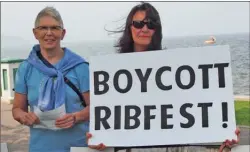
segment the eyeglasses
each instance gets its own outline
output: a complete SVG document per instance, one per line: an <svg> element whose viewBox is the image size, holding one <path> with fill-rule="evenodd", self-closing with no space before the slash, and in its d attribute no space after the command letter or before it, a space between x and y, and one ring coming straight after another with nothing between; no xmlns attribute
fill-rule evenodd
<svg viewBox="0 0 250 152"><path fill-rule="evenodd" d="M39 26L34 29L37 29L42 32L47 32L49 30L52 32L57 32L61 30L62 29L64 29L60 26Z"/></svg>
<svg viewBox="0 0 250 152"><path fill-rule="evenodd" d="M152 29L151 30L156 28L156 23L155 23L151 21L146 21L148 22L142 21L132 21L132 24L135 28L140 29L141 29L145 26L143 25L147 25L148 29Z"/></svg>

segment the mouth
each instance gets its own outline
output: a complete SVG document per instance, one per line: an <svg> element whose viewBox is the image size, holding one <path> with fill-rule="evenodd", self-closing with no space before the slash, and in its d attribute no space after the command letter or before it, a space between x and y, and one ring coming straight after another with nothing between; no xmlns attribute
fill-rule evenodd
<svg viewBox="0 0 250 152"><path fill-rule="evenodd" d="M144 36L138 36L141 38L150 38L150 36L146 36L142 35Z"/></svg>
<svg viewBox="0 0 250 152"><path fill-rule="evenodd" d="M45 42L50 43L55 42L55 40L53 39L44 39Z"/></svg>
<svg viewBox="0 0 250 152"><path fill-rule="evenodd" d="M45 44L48 45L54 45L56 40L54 39L44 39Z"/></svg>

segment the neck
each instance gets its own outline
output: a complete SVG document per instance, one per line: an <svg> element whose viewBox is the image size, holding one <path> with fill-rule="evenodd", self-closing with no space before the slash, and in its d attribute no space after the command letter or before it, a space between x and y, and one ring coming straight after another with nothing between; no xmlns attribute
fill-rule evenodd
<svg viewBox="0 0 250 152"><path fill-rule="evenodd" d="M63 49L59 47L58 47L54 49L47 49L41 48L41 53L42 55L49 63L54 64L56 63L63 57L64 53Z"/></svg>
<svg viewBox="0 0 250 152"><path fill-rule="evenodd" d="M134 45L134 51L137 52L142 52L146 50L147 48L147 46L138 45Z"/></svg>

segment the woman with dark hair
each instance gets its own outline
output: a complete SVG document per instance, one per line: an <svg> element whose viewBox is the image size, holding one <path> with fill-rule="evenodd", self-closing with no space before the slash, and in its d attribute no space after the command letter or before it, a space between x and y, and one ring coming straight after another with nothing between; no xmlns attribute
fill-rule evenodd
<svg viewBox="0 0 250 152"><path fill-rule="evenodd" d="M162 29L160 17L158 12L151 4L147 3L142 3L132 8L126 20L125 29L120 32L124 32L123 33L116 46L117 48L118 46L118 52L121 53L137 52L148 51L161 50L162 48Z"/></svg>
<svg viewBox="0 0 250 152"><path fill-rule="evenodd" d="M113 31L116 33L122 32L123 33L116 46L114 46L118 48L118 53L122 53L141 52L147 51L162 50L162 29L160 17L158 12L155 8L155 7L148 3L142 2L141 4L134 6L127 17L125 25L124 30L118 31ZM102 144L96 145L98 146L89 145L90 148L94 149L101 150L105 149L105 145L101 143ZM91 138L92 135L89 133L87 133L87 138Z"/></svg>
<svg viewBox="0 0 250 152"><path fill-rule="evenodd" d="M113 31L116 33L122 32L123 33L116 46L114 46L118 48L118 53L127 53L138 52L151 51L162 50L162 29L160 17L158 12L155 8L155 7L148 3L144 2L141 3L141 4L134 6L127 17L126 22L124 29L125 30L117 31ZM89 148L100 150L102 150L106 148L106 146L102 143L98 145L89 145ZM232 145L237 143L239 139L237 141L233 140L232 141L228 140L225 141L222 146L232 146ZM87 139L91 138L92 137L91 133L87 133ZM237 129L235 133L236 133L238 137L239 131L239 130ZM154 146L149 146L145 147L145 145L143 148L156 147ZM117 146L116 151L120 149L126 149L121 147L119 149ZM159 147L163 147L161 146L156 146Z"/></svg>

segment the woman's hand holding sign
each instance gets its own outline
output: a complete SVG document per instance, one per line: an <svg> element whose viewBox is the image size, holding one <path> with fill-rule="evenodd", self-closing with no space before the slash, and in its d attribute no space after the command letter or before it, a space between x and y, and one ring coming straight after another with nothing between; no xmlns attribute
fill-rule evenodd
<svg viewBox="0 0 250 152"><path fill-rule="evenodd" d="M225 147L226 149L226 147L230 149L236 144L238 144L240 139L239 137L240 133L240 129L238 127L235 131L235 133L237 136L237 140L231 139L233 140L226 139L228 140L225 140L221 146L220 145L219 152L222 152ZM102 143L98 145L89 145L88 147L92 149L100 150L101 151L105 149L107 147ZM87 144L90 137L91 139L92 135L93 134L87 133L86 133L87 142Z"/></svg>
<svg viewBox="0 0 250 152"><path fill-rule="evenodd" d="M231 149L234 145L239 143L240 138L239 137L240 133L240 129L238 127L235 131L235 133L237 136L237 140L232 139L231 142L229 139L225 140L221 146L220 147L219 152L222 152L224 148L228 148Z"/></svg>
<svg viewBox="0 0 250 152"><path fill-rule="evenodd" d="M105 149L107 147L102 143L98 145L88 145L89 148L99 150L101 151ZM87 143L87 145L89 140L92 136L92 134L91 133L86 133Z"/></svg>

